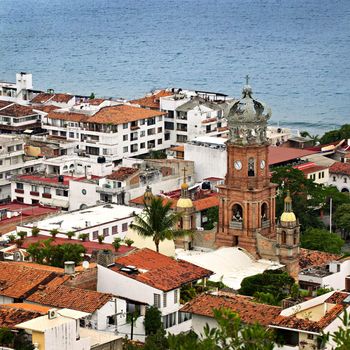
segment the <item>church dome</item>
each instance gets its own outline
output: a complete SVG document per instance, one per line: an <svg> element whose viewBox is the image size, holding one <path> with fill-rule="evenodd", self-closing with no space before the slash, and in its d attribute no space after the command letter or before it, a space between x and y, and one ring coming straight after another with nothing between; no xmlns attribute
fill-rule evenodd
<svg viewBox="0 0 350 350"><path fill-rule="evenodd" d="M177 202L177 207L180 208L186 209L187 208L191 208L193 207L193 203L191 199L189 198L179 198Z"/></svg>
<svg viewBox="0 0 350 350"><path fill-rule="evenodd" d="M228 118L231 119L235 123L255 123L266 122L270 118L272 113L271 110L264 102L258 101L252 98L252 89L249 85L245 85L242 92L242 98L234 103L231 107L228 114Z"/></svg>
<svg viewBox="0 0 350 350"><path fill-rule="evenodd" d="M295 212L283 212L280 218L281 223L289 223L294 222L296 221L296 217L294 213Z"/></svg>

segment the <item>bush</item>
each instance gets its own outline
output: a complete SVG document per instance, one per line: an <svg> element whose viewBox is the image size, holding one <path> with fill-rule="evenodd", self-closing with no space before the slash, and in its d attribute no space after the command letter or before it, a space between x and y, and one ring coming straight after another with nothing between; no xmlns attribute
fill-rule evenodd
<svg viewBox="0 0 350 350"><path fill-rule="evenodd" d="M345 242L336 234L328 232L327 230L315 228L310 228L305 231L305 233L301 235L301 247L306 249L317 250L330 253L339 254L341 253L341 250Z"/></svg>
<svg viewBox="0 0 350 350"><path fill-rule="evenodd" d="M162 328L161 316L161 312L159 311L157 307L152 306L148 308L147 307L145 315L144 322L145 331L146 335L156 334L157 330Z"/></svg>
<svg viewBox="0 0 350 350"><path fill-rule="evenodd" d="M40 232L40 229L37 227L33 227L31 231L33 237L37 237Z"/></svg>

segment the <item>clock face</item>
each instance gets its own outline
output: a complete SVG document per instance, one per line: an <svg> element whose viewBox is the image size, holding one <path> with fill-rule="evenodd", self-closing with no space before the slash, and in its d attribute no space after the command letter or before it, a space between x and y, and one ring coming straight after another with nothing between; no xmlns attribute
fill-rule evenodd
<svg viewBox="0 0 350 350"><path fill-rule="evenodd" d="M263 160L261 160L260 165L261 169L264 169L266 164L265 165L265 161Z"/></svg>
<svg viewBox="0 0 350 350"><path fill-rule="evenodd" d="M241 170L242 169L242 165L241 161L237 160L234 162L234 166L236 170Z"/></svg>

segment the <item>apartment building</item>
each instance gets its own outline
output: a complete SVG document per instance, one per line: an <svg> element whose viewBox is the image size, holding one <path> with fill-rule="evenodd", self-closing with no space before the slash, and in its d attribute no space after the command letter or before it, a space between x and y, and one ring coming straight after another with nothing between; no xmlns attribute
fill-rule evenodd
<svg viewBox="0 0 350 350"><path fill-rule="evenodd" d="M82 110L78 112L70 110L59 110L50 112L43 120L43 128L47 130L50 136L60 137L67 140L76 141L81 155L96 159L101 163L108 161L116 162L126 157L133 157L145 154L152 150L161 150L169 147L169 143L165 141L164 130L164 112L149 110L128 105L118 105L116 106L104 107L97 111L87 110Z"/></svg>
<svg viewBox="0 0 350 350"><path fill-rule="evenodd" d="M4 133L17 134L22 133L26 130L31 130L31 132L36 132L41 130L41 114L30 107L13 102L5 101L0 101L0 133Z"/></svg>
<svg viewBox="0 0 350 350"><path fill-rule="evenodd" d="M38 159L28 159L28 157L25 157L24 148L24 141L22 138L5 135L1 135L0 138L0 203L9 200L11 197L11 176L15 174L27 173L32 172L38 170L42 167L42 160Z"/></svg>

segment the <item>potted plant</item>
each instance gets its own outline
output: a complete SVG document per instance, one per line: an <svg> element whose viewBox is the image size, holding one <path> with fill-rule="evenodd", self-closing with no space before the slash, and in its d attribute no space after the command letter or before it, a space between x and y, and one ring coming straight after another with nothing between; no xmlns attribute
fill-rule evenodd
<svg viewBox="0 0 350 350"><path fill-rule="evenodd" d="M121 243L122 239L118 237L116 237L113 242L112 244L116 252L118 251L121 245Z"/></svg>
<svg viewBox="0 0 350 350"><path fill-rule="evenodd" d="M135 242L131 239L125 239L124 242L128 247L133 246L131 245Z"/></svg>
<svg viewBox="0 0 350 350"><path fill-rule="evenodd" d="M87 240L89 236L87 233L82 233L80 234L79 234L78 238L82 240L83 242L87 241Z"/></svg>
<svg viewBox="0 0 350 350"><path fill-rule="evenodd" d="M98 235L97 237L99 244L102 244L104 240L104 236L102 235Z"/></svg>
<svg viewBox="0 0 350 350"><path fill-rule="evenodd" d="M18 233L17 231L17 237L18 235L19 239L23 241L26 236L27 236L27 232L23 231L19 231Z"/></svg>
<svg viewBox="0 0 350 350"><path fill-rule="evenodd" d="M75 232L71 231L69 231L66 233L66 237L67 236L69 240L71 240L73 236L74 237L75 236Z"/></svg>
<svg viewBox="0 0 350 350"><path fill-rule="evenodd" d="M59 232L58 229L53 229L50 231L50 235L51 235L54 240L55 238Z"/></svg>
<svg viewBox="0 0 350 350"><path fill-rule="evenodd" d="M33 237L37 237L40 232L40 229L39 228L34 226L31 231Z"/></svg>

